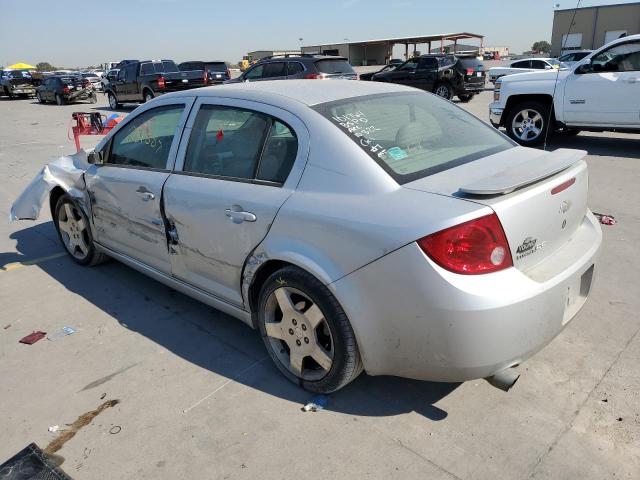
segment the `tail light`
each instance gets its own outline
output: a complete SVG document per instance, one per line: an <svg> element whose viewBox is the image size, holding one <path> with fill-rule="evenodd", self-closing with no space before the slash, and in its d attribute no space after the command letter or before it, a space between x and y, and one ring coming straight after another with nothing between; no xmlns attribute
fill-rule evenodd
<svg viewBox="0 0 640 480"><path fill-rule="evenodd" d="M319 73L309 73L304 76L305 79L325 79L327 78L325 74Z"/></svg>
<svg viewBox="0 0 640 480"><path fill-rule="evenodd" d="M468 76L472 76L473 75L475 71L474 68L467 68L467 74Z"/></svg>
<svg viewBox="0 0 640 480"><path fill-rule="evenodd" d="M68 85L64 85L63 88L63 93L69 93L70 91L70 89Z"/></svg>
<svg viewBox="0 0 640 480"><path fill-rule="evenodd" d="M165 80L165 79L162 75L158 80L158 86L160 89L164 89L166 85Z"/></svg>
<svg viewBox="0 0 640 480"><path fill-rule="evenodd" d="M513 266L513 262L507 239L499 219L494 213L440 231L425 237L417 241L422 250L436 263L447 270L461 274L481 274L495 272Z"/></svg>
<svg viewBox="0 0 640 480"><path fill-rule="evenodd" d="M208 84L209 80L209 74L207 70L204 70L203 80L205 85Z"/></svg>

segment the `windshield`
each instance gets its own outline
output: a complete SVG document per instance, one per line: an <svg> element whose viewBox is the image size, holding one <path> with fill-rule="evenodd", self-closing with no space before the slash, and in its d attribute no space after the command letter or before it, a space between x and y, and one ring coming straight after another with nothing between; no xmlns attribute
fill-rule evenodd
<svg viewBox="0 0 640 480"><path fill-rule="evenodd" d="M393 93L352 98L318 105L313 108L324 116L358 145L395 179L398 183L402 184L446 170L513 147L512 142L489 126L450 102L427 93Z"/></svg>
<svg viewBox="0 0 640 480"><path fill-rule="evenodd" d="M327 60L320 60L315 62L316 66L321 73L330 74L337 74L344 73L353 74L355 73L352 67L347 60L341 59L329 59Z"/></svg>

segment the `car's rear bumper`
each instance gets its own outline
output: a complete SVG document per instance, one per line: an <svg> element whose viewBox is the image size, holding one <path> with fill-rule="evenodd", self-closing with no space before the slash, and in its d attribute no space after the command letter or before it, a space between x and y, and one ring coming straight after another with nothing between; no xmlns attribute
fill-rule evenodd
<svg viewBox="0 0 640 480"><path fill-rule="evenodd" d="M490 376L503 369L520 363L548 344L580 310L589 292L602 237L600 226L590 212L570 243L556 252L540 266L524 273L514 268L486 275L459 275L445 270L434 264L414 242L384 257L331 284L330 288L345 310L354 329L366 371L373 375L393 375L431 381L462 381ZM549 277L550 265L561 265L559 272Z"/></svg>

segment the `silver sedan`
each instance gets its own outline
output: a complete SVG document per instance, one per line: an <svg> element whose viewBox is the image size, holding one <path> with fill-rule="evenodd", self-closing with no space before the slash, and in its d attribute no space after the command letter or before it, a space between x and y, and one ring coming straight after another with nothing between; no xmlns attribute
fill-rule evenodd
<svg viewBox="0 0 640 480"><path fill-rule="evenodd" d="M13 205L12 218L37 218L41 204L48 204L62 243L74 262L93 266L111 257L243 321L260 332L271 358L286 377L310 391L331 392L343 387L365 370L369 375L394 375L434 381L461 381L482 377L507 390L518 376L511 369L549 343L579 311L588 296L601 243L601 229L586 205L588 180L584 152L561 149L551 153L524 148L448 101L408 87L372 82L332 81L273 81L201 89L165 95L137 108L88 155L82 153L49 163Z"/></svg>

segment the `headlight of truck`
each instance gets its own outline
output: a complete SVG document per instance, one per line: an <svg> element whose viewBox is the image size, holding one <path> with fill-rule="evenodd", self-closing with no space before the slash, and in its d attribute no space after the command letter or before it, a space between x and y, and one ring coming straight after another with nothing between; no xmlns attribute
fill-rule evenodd
<svg viewBox="0 0 640 480"><path fill-rule="evenodd" d="M497 79L494 85L494 102L498 102L500 99L500 95L501 83L502 83L501 79Z"/></svg>

